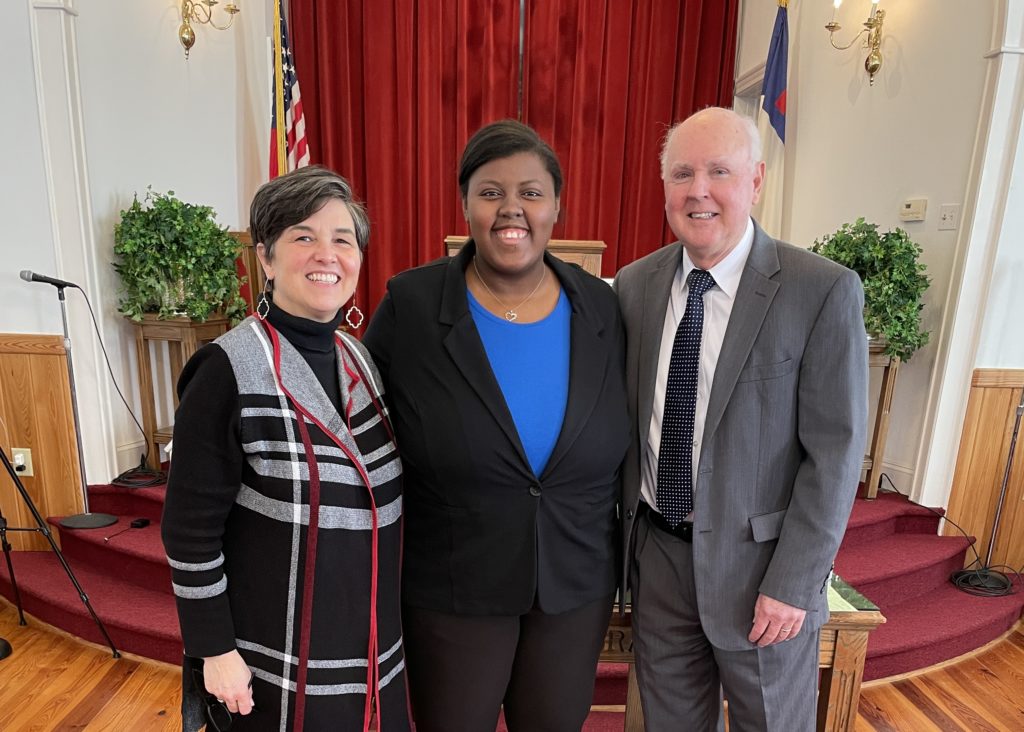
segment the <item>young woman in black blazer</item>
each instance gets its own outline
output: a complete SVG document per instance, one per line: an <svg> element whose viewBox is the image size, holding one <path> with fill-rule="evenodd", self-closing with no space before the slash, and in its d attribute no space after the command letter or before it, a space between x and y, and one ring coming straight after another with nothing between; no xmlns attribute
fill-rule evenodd
<svg viewBox="0 0 1024 732"><path fill-rule="evenodd" d="M404 466L403 626L413 711L420 732L493 732L502 704L509 730L577 732L589 711L596 667L616 587L616 507L620 495L619 470L629 437L624 376L624 337L616 298L607 283L545 253L559 211L562 176L557 157L532 129L512 120L485 126L468 142L460 165L459 182L471 239L458 254L395 276L363 339L382 374Z"/></svg>

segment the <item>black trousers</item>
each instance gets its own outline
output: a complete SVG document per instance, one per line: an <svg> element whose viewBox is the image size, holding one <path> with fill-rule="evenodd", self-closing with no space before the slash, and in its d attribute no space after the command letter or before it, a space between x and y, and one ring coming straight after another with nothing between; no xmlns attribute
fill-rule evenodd
<svg viewBox="0 0 1024 732"><path fill-rule="evenodd" d="M509 732L579 732L591 706L597 662L609 621L613 596L608 596L565 613L550 616L535 609L523 616L467 616L446 614L408 606L403 607L404 644L411 701L418 732L494 732L502 704Z"/></svg>

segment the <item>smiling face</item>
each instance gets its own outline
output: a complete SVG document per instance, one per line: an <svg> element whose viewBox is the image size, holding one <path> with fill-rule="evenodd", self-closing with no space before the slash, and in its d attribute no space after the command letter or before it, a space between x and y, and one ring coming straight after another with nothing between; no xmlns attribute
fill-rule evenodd
<svg viewBox="0 0 1024 732"><path fill-rule="evenodd" d="M738 243L746 228L752 206L758 201L764 176L764 162L751 160L750 138L740 119L733 113L718 109L708 109L690 118L676 129L667 145L663 172L666 216L671 229L687 250L694 264L707 270L728 255Z"/></svg>
<svg viewBox="0 0 1024 732"><path fill-rule="evenodd" d="M330 199L324 206L303 221L284 230L272 248L273 260L266 259L266 249L263 243L257 244L257 253L268 279L273 279L273 302L288 314L320 322L330 322L346 301L350 299L356 288L361 262L361 253L357 243L353 218L346 204L339 199Z"/></svg>
<svg viewBox="0 0 1024 732"><path fill-rule="evenodd" d="M542 262L543 253L548 243L559 212L559 197L555 195L553 179L538 154L525 152L493 160L477 168L469 179L463 204L472 239L476 243L479 266L498 276L512 278L531 275Z"/></svg>

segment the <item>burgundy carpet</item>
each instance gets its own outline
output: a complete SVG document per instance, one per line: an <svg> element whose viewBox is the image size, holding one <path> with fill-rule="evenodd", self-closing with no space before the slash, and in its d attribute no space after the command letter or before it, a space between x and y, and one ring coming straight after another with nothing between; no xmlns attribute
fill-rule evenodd
<svg viewBox="0 0 1024 732"><path fill-rule="evenodd" d="M899 674L936 664L980 647L1008 630L1021 616L1024 605L1024 593L1019 585L1014 594L997 598L981 598L962 593L948 582L951 572L961 569L974 538L937 536L939 515L896 494L881 493L875 501L856 500L836 562L836 572L877 605L888 620L870 635L864 679L869 680Z"/></svg>
<svg viewBox="0 0 1024 732"><path fill-rule="evenodd" d="M1024 592L1001 598L976 598L957 591L948 582L949 573L961 567L970 540L936 535L939 516L894 494L883 494L873 501L857 500L836 563L836 571L880 607L887 620L870 638L865 679L873 679L925 667L970 651L1001 635L1022 615ZM117 525L95 530L61 532L61 543L70 565L119 649L172 663L180 662L181 646L168 569L159 538L159 522L163 501L163 488L125 489L109 486L91 486L90 508L121 517ZM46 622L91 641L103 644L103 639L54 554L47 552L14 552L13 560L25 610ZM595 685L594 704L604 706L625 704L627 666L620 664L600 664ZM592 712L584 730L596 732L622 728L622 713ZM151 525L104 540L139 516L151 519ZM6 568L0 561L0 594L13 598Z"/></svg>
<svg viewBox="0 0 1024 732"><path fill-rule="evenodd" d="M65 558L118 649L176 664L181 662L182 647L166 558L162 550L159 521L163 503L163 488L123 489L111 486L90 486L90 510L119 516L117 524L98 529L74 531L60 530L55 518L49 520L51 530L59 536ZM48 550L39 552L13 552L12 561L25 610L41 620L92 642L105 644L104 639L54 553ZM13 600L6 564L0 563L0 594ZM152 522L148 527L130 530L112 537L139 516L149 518Z"/></svg>

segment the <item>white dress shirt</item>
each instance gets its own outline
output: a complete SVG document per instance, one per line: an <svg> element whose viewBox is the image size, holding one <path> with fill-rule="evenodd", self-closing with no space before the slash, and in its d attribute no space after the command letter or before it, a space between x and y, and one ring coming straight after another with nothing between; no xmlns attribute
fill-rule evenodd
<svg viewBox="0 0 1024 732"><path fill-rule="evenodd" d="M714 286L703 295L704 315L698 376L692 460L692 477L696 480L708 402L717 363L742 274L752 245L754 233L753 221L749 220L745 231L736 247L722 260L709 270L715 282ZM641 484L641 496L653 509L656 505L656 492L662 419L669 366L677 327L684 314L688 293L687 276L695 267L684 248L669 297L660 347L651 419L642 467ZM686 520L692 520L692 514Z"/></svg>

